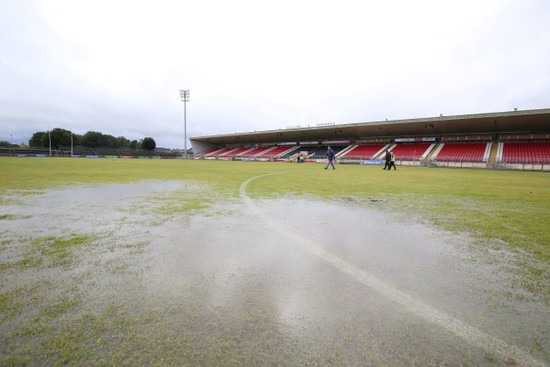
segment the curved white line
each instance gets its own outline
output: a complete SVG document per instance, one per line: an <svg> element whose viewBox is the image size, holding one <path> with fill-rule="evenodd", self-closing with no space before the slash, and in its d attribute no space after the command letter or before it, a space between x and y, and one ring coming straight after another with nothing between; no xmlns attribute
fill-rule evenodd
<svg viewBox="0 0 550 367"><path fill-rule="evenodd" d="M514 345L509 344L499 338L490 335L449 315L442 311L386 283L369 273L352 265L322 248L306 238L290 231L281 224L261 211L246 193L246 188L249 183L256 179L285 172L260 175L250 178L241 184L239 192L243 201L254 213L268 224L290 239L321 259L329 263L342 272L347 274L356 280L390 299L421 318L446 329L468 342L488 352L498 354L504 361L511 356L522 366L548 366L547 364L536 359Z"/></svg>

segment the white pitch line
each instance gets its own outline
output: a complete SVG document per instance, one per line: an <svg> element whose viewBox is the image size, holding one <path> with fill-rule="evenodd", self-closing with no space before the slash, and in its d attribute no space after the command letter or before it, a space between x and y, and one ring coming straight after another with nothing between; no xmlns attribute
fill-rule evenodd
<svg viewBox="0 0 550 367"><path fill-rule="evenodd" d="M249 183L256 179L281 173L271 173L253 177L242 183L240 187L240 195L245 204L259 217L269 225L273 227L292 241L300 245L306 250L332 265L337 269L395 302L414 314L453 333L464 340L490 353L495 353L504 360L510 357L523 366L548 366L547 364L536 359L516 346L508 343L501 339L490 335L449 315L442 311L386 283L369 273L352 265L333 254L325 250L310 240L290 231L279 222L270 217L260 210L246 193L246 188Z"/></svg>

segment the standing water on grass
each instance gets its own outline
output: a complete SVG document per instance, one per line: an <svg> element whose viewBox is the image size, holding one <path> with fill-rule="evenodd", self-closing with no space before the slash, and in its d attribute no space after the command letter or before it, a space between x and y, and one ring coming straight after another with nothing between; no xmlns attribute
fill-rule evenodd
<svg viewBox="0 0 550 367"><path fill-rule="evenodd" d="M30 196L15 196L1 207L9 216L1 222L2 296L0 330L2 364L16 363L137 364L163 363L170 365L427 365L549 365L550 356L549 326L550 308L548 302L521 298L510 286L513 275L507 272L506 258L484 258L469 238L440 231L382 208L359 202L330 202L284 198L258 201L220 198L208 188L182 182L145 181L135 184L72 188L48 191Z"/></svg>

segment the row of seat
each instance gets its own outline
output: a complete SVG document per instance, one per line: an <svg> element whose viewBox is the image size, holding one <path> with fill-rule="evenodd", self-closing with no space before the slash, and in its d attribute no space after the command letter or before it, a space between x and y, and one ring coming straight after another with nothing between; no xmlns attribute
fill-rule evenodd
<svg viewBox="0 0 550 367"><path fill-rule="evenodd" d="M276 147L272 146L267 146L263 147L259 147L255 148L250 147L244 148L215 148L201 153L196 156L203 157L233 157L237 156L245 158L256 157L266 158L270 158L277 157L295 150L299 148L295 146L280 146Z"/></svg>
<svg viewBox="0 0 550 367"><path fill-rule="evenodd" d="M550 163L550 142L503 142L502 156L498 158L500 162L517 163ZM482 162L487 159L486 152L488 143L445 143L438 152L435 153L431 159L437 161L478 162ZM399 144L394 147L391 150L399 160L417 160L426 154L431 144ZM342 157L366 159L373 158L380 158L379 154L386 146L373 144L374 145L359 145L345 153Z"/></svg>
<svg viewBox="0 0 550 367"><path fill-rule="evenodd" d="M483 162L487 145L487 143L449 143L445 144L434 159L438 161L448 161L477 162Z"/></svg>
<svg viewBox="0 0 550 367"><path fill-rule="evenodd" d="M382 144L374 144L370 145L358 145L341 156L343 157L350 158L369 159L386 147L386 145Z"/></svg>
<svg viewBox="0 0 550 367"><path fill-rule="evenodd" d="M414 160L418 160L421 158L431 145L432 144L420 143L418 144L399 144L390 150L393 152L397 159L402 160L406 160L410 161Z"/></svg>
<svg viewBox="0 0 550 367"><path fill-rule="evenodd" d="M550 142L515 142L511 143L506 143L503 145L502 158L502 162L517 163L550 163Z"/></svg>
<svg viewBox="0 0 550 367"><path fill-rule="evenodd" d="M381 144L357 145L351 149L347 146L334 146L333 148L336 154L345 150L338 158L351 159L380 159L385 148L390 148L398 160L418 160L428 153L433 144L425 143L406 144L387 145ZM270 158L277 157L286 157L297 153L298 149L308 151L309 157L318 159L323 157L327 147L323 146L308 147L268 146L255 148L217 148L204 152L199 155L205 157L233 157L231 156ZM502 147L502 156L497 158L502 162L543 163L550 163L550 142L503 142ZM486 160L487 143L445 143L430 159L438 161L455 161L482 162Z"/></svg>

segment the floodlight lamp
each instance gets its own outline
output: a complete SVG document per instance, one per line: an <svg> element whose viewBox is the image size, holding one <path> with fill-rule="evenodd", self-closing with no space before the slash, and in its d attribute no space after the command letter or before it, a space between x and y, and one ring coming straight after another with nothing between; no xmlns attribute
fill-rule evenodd
<svg viewBox="0 0 550 367"><path fill-rule="evenodd" d="M181 101L189 101L190 94L190 90L180 90L180 95Z"/></svg>

